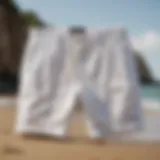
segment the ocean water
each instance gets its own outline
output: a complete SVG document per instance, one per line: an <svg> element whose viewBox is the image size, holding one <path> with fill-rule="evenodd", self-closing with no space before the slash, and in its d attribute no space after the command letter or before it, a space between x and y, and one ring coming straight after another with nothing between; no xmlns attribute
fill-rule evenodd
<svg viewBox="0 0 160 160"><path fill-rule="evenodd" d="M143 108L146 109L160 111L160 85L142 85L141 88L141 95ZM16 105L15 98L7 97L1 97L0 100L0 106L14 106Z"/></svg>
<svg viewBox="0 0 160 160"><path fill-rule="evenodd" d="M144 99L149 101L153 101L158 102L160 103L160 85L142 85L141 88L141 94L143 98Z"/></svg>
<svg viewBox="0 0 160 160"><path fill-rule="evenodd" d="M142 86L141 87L141 92L142 100L143 108L149 110L154 111L158 111L159 113L160 109L160 85L144 85Z"/></svg>

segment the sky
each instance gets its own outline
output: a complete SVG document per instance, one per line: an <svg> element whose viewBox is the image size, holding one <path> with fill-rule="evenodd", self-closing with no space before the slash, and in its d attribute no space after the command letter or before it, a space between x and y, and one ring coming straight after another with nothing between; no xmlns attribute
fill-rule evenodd
<svg viewBox="0 0 160 160"><path fill-rule="evenodd" d="M25 10L32 10L36 11L38 15L48 23L57 26L64 26L81 25L89 27L119 27L123 26L128 30L130 37L132 43L134 48L141 52L142 56L144 57L152 72L154 77L160 80L160 19L160 0L33 0L16 0L20 7Z"/></svg>

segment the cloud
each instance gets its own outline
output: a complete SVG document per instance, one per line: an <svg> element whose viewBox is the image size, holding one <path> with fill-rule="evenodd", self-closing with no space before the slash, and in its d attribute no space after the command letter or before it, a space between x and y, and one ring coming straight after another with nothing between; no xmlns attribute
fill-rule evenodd
<svg viewBox="0 0 160 160"><path fill-rule="evenodd" d="M135 37L132 37L131 40L132 43L134 48L139 51L143 54L148 54L157 53L159 52L160 54L160 34L154 31L148 31L150 32L146 32L145 34Z"/></svg>

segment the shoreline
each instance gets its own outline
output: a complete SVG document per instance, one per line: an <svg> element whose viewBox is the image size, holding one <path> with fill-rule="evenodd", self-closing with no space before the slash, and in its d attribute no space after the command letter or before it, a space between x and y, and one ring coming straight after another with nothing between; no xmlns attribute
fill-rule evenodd
<svg viewBox="0 0 160 160"><path fill-rule="evenodd" d="M142 105L143 110L151 111L155 111L160 112L160 101L155 101L157 100L153 101L155 100L142 99L141 103ZM16 98L18 96L14 95L10 94L12 95L0 95L0 108L3 107L7 107L16 106L17 103Z"/></svg>
<svg viewBox="0 0 160 160"><path fill-rule="evenodd" d="M153 140L156 141L160 141L160 128L158 127L159 129L158 131L156 126L159 126L160 126L160 104L158 103L147 101L142 101L144 117L146 119L144 119L146 127L145 130L142 131L138 133L134 133L134 135L132 136L129 135L129 139L128 136L127 138L130 141L136 140L141 141L148 141L148 142ZM6 108L11 108L15 111L16 111L16 107L17 103L16 100L16 96L1 96L0 99L0 110L2 110ZM81 109L76 111L75 116L78 113L82 113L81 110ZM84 121L83 119L82 121ZM126 141L126 137L125 139Z"/></svg>

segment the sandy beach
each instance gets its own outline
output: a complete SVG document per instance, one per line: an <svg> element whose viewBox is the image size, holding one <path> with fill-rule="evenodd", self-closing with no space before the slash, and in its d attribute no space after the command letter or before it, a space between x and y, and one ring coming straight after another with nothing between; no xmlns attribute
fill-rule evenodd
<svg viewBox="0 0 160 160"><path fill-rule="evenodd" d="M59 160L69 160L71 159L82 160L133 160L137 159L144 160L156 160L160 159L160 143L144 142L128 142L124 143L120 142L109 142L106 144L99 144L99 145L92 143L88 143L85 139L87 134L85 128L82 118L82 114L76 115L76 118L71 126L69 134L76 139L79 139L79 141L74 140L69 142L60 142L52 140L48 140L40 139L42 140L32 139L25 139L14 134L13 129L14 129L14 125L16 112L15 108L5 107L1 107L0 110L0 160L45 160L43 159L52 160L54 159Z"/></svg>

